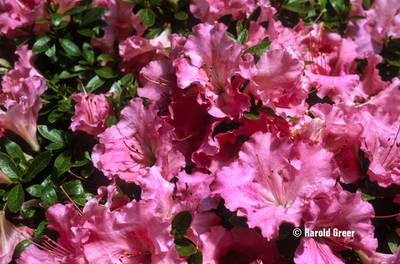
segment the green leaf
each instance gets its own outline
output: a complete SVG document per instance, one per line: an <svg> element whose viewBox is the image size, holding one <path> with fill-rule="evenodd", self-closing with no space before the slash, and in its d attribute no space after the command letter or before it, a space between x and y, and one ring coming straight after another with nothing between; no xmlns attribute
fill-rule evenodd
<svg viewBox="0 0 400 264"><path fill-rule="evenodd" d="M68 149L61 153L56 159L54 163L54 166L57 168L58 172L58 176L62 175L64 173L70 169L71 165L72 151Z"/></svg>
<svg viewBox="0 0 400 264"><path fill-rule="evenodd" d="M76 13L80 13L85 10L86 10L86 6L77 6L79 7L75 7L68 10L64 13L64 16L73 15L78 14Z"/></svg>
<svg viewBox="0 0 400 264"><path fill-rule="evenodd" d="M114 59L110 56L106 54L100 54L97 58L96 60L98 61L101 60L110 61L114 61Z"/></svg>
<svg viewBox="0 0 400 264"><path fill-rule="evenodd" d="M54 43L50 48L45 51L45 55L49 57L52 61L52 63L55 63L58 59L56 55L56 46Z"/></svg>
<svg viewBox="0 0 400 264"><path fill-rule="evenodd" d="M43 202L40 203L41 206L46 209L55 204L58 202L58 197L56 191L50 186L45 186L42 191L41 198Z"/></svg>
<svg viewBox="0 0 400 264"><path fill-rule="evenodd" d="M34 54L38 54L43 52L50 48L50 44L51 38L47 35L42 35L38 37L32 48L32 53Z"/></svg>
<svg viewBox="0 0 400 264"><path fill-rule="evenodd" d="M52 110L48 117L48 120L50 123L54 123L55 122L63 116L64 114L57 109Z"/></svg>
<svg viewBox="0 0 400 264"><path fill-rule="evenodd" d="M39 19L35 19L34 22L35 24L39 24L46 23L50 21L50 19L42 18L37 18Z"/></svg>
<svg viewBox="0 0 400 264"><path fill-rule="evenodd" d="M178 20L185 20L189 18L187 17L189 17L187 13L183 11L181 11L179 12L174 14L174 17Z"/></svg>
<svg viewBox="0 0 400 264"><path fill-rule="evenodd" d="M0 66L2 66L6 68L10 68L9 69L13 68L11 64L6 60L2 58L0 58Z"/></svg>
<svg viewBox="0 0 400 264"><path fill-rule="evenodd" d="M203 256L201 251L199 251L194 254L193 254L187 258L187 263L190 264L202 264L203 262Z"/></svg>
<svg viewBox="0 0 400 264"><path fill-rule="evenodd" d="M62 47L69 55L74 56L80 56L80 51L78 46L74 43L68 39L64 38L60 38L59 41L59 42Z"/></svg>
<svg viewBox="0 0 400 264"><path fill-rule="evenodd" d="M31 218L35 216L41 209L35 206L28 206L26 207L20 211L21 216L25 218Z"/></svg>
<svg viewBox="0 0 400 264"><path fill-rule="evenodd" d="M400 244L400 239L396 232L392 229L389 226L385 225L385 233L387 242L390 249L393 254L396 252Z"/></svg>
<svg viewBox="0 0 400 264"><path fill-rule="evenodd" d="M292 238L291 236L287 236L283 239L277 240L275 242L279 253L282 257L286 259L290 259L291 258L293 254L293 249Z"/></svg>
<svg viewBox="0 0 400 264"><path fill-rule="evenodd" d="M95 73L101 77L108 79L111 79L117 77L118 75L116 71L114 69L107 66L103 66L103 67L96 68L94 69Z"/></svg>
<svg viewBox="0 0 400 264"><path fill-rule="evenodd" d="M281 116L276 115L276 114L273 110L272 108L268 107L260 107L258 110L276 119L281 121L286 122L286 120Z"/></svg>
<svg viewBox="0 0 400 264"><path fill-rule="evenodd" d="M68 70L64 70L59 76L58 78L61 79L66 79L71 78L77 76L81 74L81 72L74 73L70 73Z"/></svg>
<svg viewBox="0 0 400 264"><path fill-rule="evenodd" d="M268 37L266 37L258 44L248 48L242 53L244 54L248 53L253 54L264 51L265 49L269 48L269 47L272 42L271 40L270 42Z"/></svg>
<svg viewBox="0 0 400 264"><path fill-rule="evenodd" d="M99 19L101 19L102 15L104 15L107 11L108 9L104 7L98 7L90 10L86 13L82 20L82 26L84 27Z"/></svg>
<svg viewBox="0 0 400 264"><path fill-rule="evenodd" d="M86 61L88 61L91 65L94 61L94 52L91 48L90 44L86 42L84 42L82 48L82 55Z"/></svg>
<svg viewBox="0 0 400 264"><path fill-rule="evenodd" d="M91 93L97 89L98 88L102 86L105 82L106 81L101 80L98 75L95 75L87 84L85 89L87 93Z"/></svg>
<svg viewBox="0 0 400 264"><path fill-rule="evenodd" d="M22 186L20 183L12 188L8 195L7 204L8 207L11 212L15 213L19 211L21 207L25 200L23 187Z"/></svg>
<svg viewBox="0 0 400 264"><path fill-rule="evenodd" d="M361 193L361 198L363 201L374 200L376 197L363 193ZM361 192L361 190L359 189L357 190Z"/></svg>
<svg viewBox="0 0 400 264"><path fill-rule="evenodd" d="M144 9L138 10L140 11L136 14L139 15L140 15L142 24L147 27L151 27L155 22L155 16L154 12L150 9L142 8Z"/></svg>
<svg viewBox="0 0 400 264"><path fill-rule="evenodd" d="M0 168L3 173L10 178L10 180L14 182L16 181L20 181L20 176L19 178L20 173L16 165L11 157L4 153L0 153Z"/></svg>
<svg viewBox="0 0 400 264"><path fill-rule="evenodd" d="M66 182L66 183L62 185L65 191L70 195L79 195L83 193L84 193L84 191L81 180L71 180L73 181Z"/></svg>
<svg viewBox="0 0 400 264"><path fill-rule="evenodd" d="M77 32L81 35L85 36L86 37L90 37L95 36L95 32L93 30L87 28L81 29L77 30Z"/></svg>
<svg viewBox="0 0 400 264"><path fill-rule="evenodd" d="M20 255L25 249L27 247L32 244L31 243L29 240L25 239L25 240L20 241L16 246L14 249L13 254L13 258L18 258Z"/></svg>
<svg viewBox="0 0 400 264"><path fill-rule="evenodd" d="M23 152L19 146L19 145L14 142L10 141L8 141L5 143L5 147L8 154L13 158L18 158L22 161L25 161L26 163L26 160Z"/></svg>
<svg viewBox="0 0 400 264"><path fill-rule="evenodd" d="M193 254L197 252L196 246L193 243L193 242L186 238L183 238L179 239L175 239L174 244L175 242L175 248L177 252L180 256L188 256Z"/></svg>
<svg viewBox="0 0 400 264"><path fill-rule="evenodd" d="M186 236L186 230L190 227L192 219L192 215L191 215L190 211L187 210L179 212L172 221L172 225L171 232L170 234L175 236L175 239L179 239L184 237L185 234Z"/></svg>
<svg viewBox="0 0 400 264"><path fill-rule="evenodd" d="M252 21L256 22L258 19L260 15L261 11L261 7L259 6L250 14L248 19L246 19L243 26L245 27L243 28L249 29L250 25L250 21Z"/></svg>
<svg viewBox="0 0 400 264"><path fill-rule="evenodd" d="M107 127L110 127L117 124L118 122L118 121L115 116L111 115L108 115L105 120L106 122Z"/></svg>
<svg viewBox="0 0 400 264"><path fill-rule="evenodd" d="M246 29L244 29L239 35L237 39L237 42L243 45L245 44L248 38L248 30Z"/></svg>
<svg viewBox="0 0 400 264"><path fill-rule="evenodd" d="M316 63L313 61L304 61L304 65L310 65Z"/></svg>
<svg viewBox="0 0 400 264"><path fill-rule="evenodd" d="M65 143L65 133L63 130L59 130L54 128L49 127L45 125L38 125L38 130L41 135L45 138L53 142L64 143Z"/></svg>
<svg viewBox="0 0 400 264"><path fill-rule="evenodd" d="M284 8L292 12L299 13L306 13L315 9L311 6L300 5L292 4L288 4L290 5L285 5Z"/></svg>
<svg viewBox="0 0 400 264"><path fill-rule="evenodd" d="M300 119L296 117L294 117L288 116L289 120L289 122L295 122L300 121Z"/></svg>
<svg viewBox="0 0 400 264"><path fill-rule="evenodd" d="M353 16L352 16L348 19L356 19L357 20L366 19L366 17L364 16L359 15L355 15Z"/></svg>
<svg viewBox="0 0 400 264"><path fill-rule="evenodd" d="M30 165L23 179L23 182L28 182L31 180L49 164L51 159L52 155L51 151L47 151L40 153L33 161Z"/></svg>
<svg viewBox="0 0 400 264"><path fill-rule="evenodd" d="M260 114L258 112L254 113L245 111L244 114L243 112L245 118L249 120L256 120L260 119Z"/></svg>
<svg viewBox="0 0 400 264"><path fill-rule="evenodd" d="M50 143L47 147L46 145L45 149L50 150L56 150L64 147L65 146L64 143L54 142L52 143Z"/></svg>
<svg viewBox="0 0 400 264"><path fill-rule="evenodd" d="M35 184L31 186L26 189L27 192L31 195L35 197L41 197L41 195L42 191L45 186L37 184Z"/></svg>
<svg viewBox="0 0 400 264"><path fill-rule="evenodd" d="M60 24L62 20L63 16L63 14L59 13L51 13L50 16L50 18L54 26L58 27Z"/></svg>
<svg viewBox="0 0 400 264"><path fill-rule="evenodd" d="M132 82L133 84L133 76L132 74L128 74L124 76L117 82L122 86L127 86L131 84Z"/></svg>

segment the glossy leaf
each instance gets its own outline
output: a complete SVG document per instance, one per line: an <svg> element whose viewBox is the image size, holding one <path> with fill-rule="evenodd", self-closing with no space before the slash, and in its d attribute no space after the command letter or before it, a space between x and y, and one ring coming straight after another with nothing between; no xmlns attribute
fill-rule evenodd
<svg viewBox="0 0 400 264"><path fill-rule="evenodd" d="M50 44L51 38L47 35L42 35L38 37L32 48L32 53L34 54L38 54L43 52L50 48L51 45Z"/></svg>
<svg viewBox="0 0 400 264"><path fill-rule="evenodd" d="M43 189L45 186L37 184L35 184L31 186L26 189L27 192L31 195L35 197L41 197L41 193Z"/></svg>
<svg viewBox="0 0 400 264"><path fill-rule="evenodd" d="M194 254L193 254L187 258L187 263L190 264L202 264L203 262L203 256L201 251L199 251Z"/></svg>
<svg viewBox="0 0 400 264"><path fill-rule="evenodd" d="M103 66L105 67L96 68L95 71L95 73L101 77L108 79L111 79L117 77L118 75L116 71L114 69L107 66Z"/></svg>
<svg viewBox="0 0 400 264"><path fill-rule="evenodd" d="M182 239L177 239L174 241L175 245L175 248L177 252L180 256L188 256L193 254L197 252L196 246L193 243L193 242L186 238L180 238Z"/></svg>
<svg viewBox="0 0 400 264"><path fill-rule="evenodd" d="M54 163L54 166L57 168L58 172L58 176L62 175L64 173L70 169L71 165L72 151L68 149L61 153L56 159Z"/></svg>
<svg viewBox="0 0 400 264"><path fill-rule="evenodd" d="M150 9L143 8L136 14L139 15L140 15L142 24L147 27L151 27L155 22L155 16L154 12Z"/></svg>
<svg viewBox="0 0 400 264"><path fill-rule="evenodd" d="M186 234L186 230L190 227L192 219L192 215L191 215L190 211L186 210L177 214L172 221L171 235L174 235L176 239L178 239L183 238Z"/></svg>
<svg viewBox="0 0 400 264"><path fill-rule="evenodd" d="M12 188L8 195L7 204L8 207L11 212L15 213L19 211L21 207L25 200L23 187L22 186L20 183Z"/></svg>
<svg viewBox="0 0 400 264"><path fill-rule="evenodd" d="M11 181L19 181L20 179L19 174L20 176L20 173L16 165L11 157L4 153L0 153L0 168L3 173L10 178Z"/></svg>
<svg viewBox="0 0 400 264"><path fill-rule="evenodd" d="M98 77L100 76L95 75L87 84L85 88L86 92L88 93L92 93L94 91L98 88L102 86L105 82Z"/></svg>
<svg viewBox="0 0 400 264"><path fill-rule="evenodd" d="M79 195L85 192L84 191L82 184L83 183L79 180L71 180L73 181L66 182L66 183L62 185L65 191L70 195Z"/></svg>
<svg viewBox="0 0 400 264"><path fill-rule="evenodd" d="M49 127L45 125L38 125L38 130L41 135L47 139L53 142L64 143L65 141L65 133L64 131Z"/></svg>
<svg viewBox="0 0 400 264"><path fill-rule="evenodd" d="M29 167L23 179L23 182L28 182L31 180L39 173L50 163L52 155L51 151L47 151L40 153L33 161Z"/></svg>
<svg viewBox="0 0 400 264"><path fill-rule="evenodd" d="M8 141L5 143L5 147L8 154L13 158L18 158L22 161L26 161L25 157L23 152L19 146L19 145L12 141Z"/></svg>
<svg viewBox="0 0 400 264"><path fill-rule="evenodd" d="M80 51L78 46L73 42L68 39L64 38L60 38L59 41L60 44L65 51L72 56L78 56L80 55Z"/></svg>
<svg viewBox="0 0 400 264"><path fill-rule="evenodd" d="M107 11L108 9L104 7L98 7L90 10L86 13L82 20L82 26L84 27L99 19L101 19L102 15L104 15Z"/></svg>

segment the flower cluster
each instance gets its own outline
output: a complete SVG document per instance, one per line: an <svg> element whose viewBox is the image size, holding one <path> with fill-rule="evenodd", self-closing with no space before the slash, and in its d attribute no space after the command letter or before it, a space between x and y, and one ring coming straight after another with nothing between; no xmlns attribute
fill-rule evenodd
<svg viewBox="0 0 400 264"><path fill-rule="evenodd" d="M5 56L0 61L2 76L0 95L0 202L3 207L0 217L0 263L169 263L400 263L400 82L399 78L400 56L400 4L395 1L374 0L370 7L360 0L350 0L350 6L330 0L319 3L312 1L223 0L127 1L20 0L0 2L0 39L11 43L5 49L13 49L17 57Z"/></svg>

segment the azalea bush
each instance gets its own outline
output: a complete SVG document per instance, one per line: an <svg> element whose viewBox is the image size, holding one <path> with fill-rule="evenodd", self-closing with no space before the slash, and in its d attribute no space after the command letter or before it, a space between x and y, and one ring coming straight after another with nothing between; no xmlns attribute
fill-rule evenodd
<svg viewBox="0 0 400 264"><path fill-rule="evenodd" d="M396 0L217 0L98 0L88 1L66 0L3 0L0 4L0 233L0 263L222 263L400 263L400 2Z"/></svg>

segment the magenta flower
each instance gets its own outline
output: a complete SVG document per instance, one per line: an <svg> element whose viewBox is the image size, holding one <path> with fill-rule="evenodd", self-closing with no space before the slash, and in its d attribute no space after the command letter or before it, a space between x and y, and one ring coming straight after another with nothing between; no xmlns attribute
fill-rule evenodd
<svg viewBox="0 0 400 264"><path fill-rule="evenodd" d="M225 206L232 211L238 210L238 215L247 217L249 227L260 227L263 236L269 240L277 237L280 224L284 222L291 223L296 226L300 226L304 210L304 204L305 200L321 192L328 191L334 187L337 176L337 168L332 154L323 149L320 145L316 144L300 142L292 143L289 139L281 138L276 134L257 132L248 141L243 144L239 153L239 160L222 169L216 173L216 179L211 187L212 195L221 195L225 200ZM318 163L313 162L318 159Z"/></svg>
<svg viewBox="0 0 400 264"><path fill-rule="evenodd" d="M0 95L0 101L7 110L7 111L0 110L0 133L6 130L10 130L22 137L35 151L38 151L40 147L37 140L36 135L38 113L42 106L40 95L47 89L46 83L43 77L37 77L38 73L31 65L32 56L32 52L27 50L27 44L19 49L17 53L20 57L20 59L15 65L15 69L10 71L3 77L2 86L2 92Z"/></svg>
<svg viewBox="0 0 400 264"><path fill-rule="evenodd" d="M93 94L88 94L78 93L71 96L72 99L77 103L75 106L75 115L71 118L71 122L70 129L73 131L80 130L85 132L88 134L96 136L104 131L107 127L105 120L108 115L113 115L112 107L110 103L106 100L104 94L97 95Z"/></svg>
<svg viewBox="0 0 400 264"><path fill-rule="evenodd" d="M0 211L0 263L5 264L11 262L15 246L22 240L29 239L32 235L31 229L25 226L17 228L5 218L5 211Z"/></svg>
<svg viewBox="0 0 400 264"><path fill-rule="evenodd" d="M361 250L370 257L375 251L378 245L377 241L374 237L374 227L371 223L371 218L374 218L374 211L372 205L361 199L361 192L353 193L346 192L338 185L336 188L325 194L320 195L311 200L307 212L308 216L305 217L305 233L307 236L303 238L300 245L296 250L294 259L296 263L321 263L343 263L339 252L351 248L357 250ZM310 235L312 232L317 232L320 231L325 232L325 235L318 236Z"/></svg>
<svg viewBox="0 0 400 264"><path fill-rule="evenodd" d="M239 78L240 74L240 70L239 65L243 63L241 56L244 48L241 44L235 42L227 36L225 32L227 28L224 24L218 23L213 25L205 24L199 24L193 27L193 34L189 36L187 41L184 46L183 52L191 59L181 57L174 61L174 65L177 69L176 73L178 87L184 89L193 84L197 84L196 88L203 95L205 99L198 98L199 102L201 100L210 104L208 111L212 116L220 118L227 116L231 118L239 118L243 116L243 111L247 110L250 106L250 97L239 91L240 85L244 82L244 78ZM234 80L242 80L230 82L234 76L239 77Z"/></svg>
<svg viewBox="0 0 400 264"><path fill-rule="evenodd" d="M92 153L92 158L96 167L102 171L107 177L111 178L116 174L122 179L129 181L133 181L139 184L138 178L146 174L149 167L156 166L162 170L162 176L169 180L184 166L184 158L182 154L172 148L172 141L175 139L174 128L162 119L157 116L158 109L154 101L149 101L146 107L144 107L140 98L135 98L130 101L128 106L123 109L120 116L120 120L118 124L107 129L102 133L98 135L101 144L96 145Z"/></svg>

